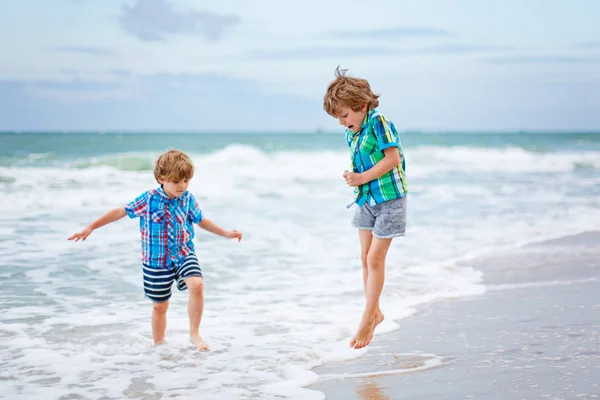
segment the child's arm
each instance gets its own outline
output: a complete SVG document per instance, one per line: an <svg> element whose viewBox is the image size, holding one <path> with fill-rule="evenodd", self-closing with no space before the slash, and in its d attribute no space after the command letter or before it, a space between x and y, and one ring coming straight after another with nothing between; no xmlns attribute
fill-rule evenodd
<svg viewBox="0 0 600 400"><path fill-rule="evenodd" d="M114 222L126 216L126 211L124 207L119 207L111 210L87 226L84 230L69 237L68 240L76 240L74 241L85 240L92 232L92 231L110 223Z"/></svg>
<svg viewBox="0 0 600 400"><path fill-rule="evenodd" d="M198 224L199 227L213 234L231 239L236 238L238 239L238 243L242 239L242 235L239 231L235 230L228 231L223 228L219 226L209 219L203 218Z"/></svg>
<svg viewBox="0 0 600 400"><path fill-rule="evenodd" d="M362 173L356 173L345 171L344 177L350 186L359 186L376 179L380 177L391 170L401 162L401 158L397 147L390 147L385 149L384 150L384 158L377 162L373 167Z"/></svg>
<svg viewBox="0 0 600 400"><path fill-rule="evenodd" d="M371 168L361 173L357 173L345 171L343 175L347 182L351 186L360 186L376 179L387 173L402 162L399 149L399 138L395 128L391 122L387 120L381 115L378 115L373 122L373 131L377 139L379 148L383 151L384 157Z"/></svg>
<svg viewBox="0 0 600 400"><path fill-rule="evenodd" d="M219 226L209 219L205 218L194 195L190 193L190 206L188 212L188 217L191 222L198 225L201 228L213 234L231 239L236 238L238 239L238 243L242 239L242 235L239 231L235 230L228 231L223 228Z"/></svg>

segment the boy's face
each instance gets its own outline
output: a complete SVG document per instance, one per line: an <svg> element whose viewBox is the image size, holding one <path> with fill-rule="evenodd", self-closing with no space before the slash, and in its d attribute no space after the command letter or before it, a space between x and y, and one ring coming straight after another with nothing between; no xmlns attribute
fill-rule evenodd
<svg viewBox="0 0 600 400"><path fill-rule="evenodd" d="M366 104L358 111L353 111L350 107L342 106L338 119L340 125L344 126L351 131L356 133L361 129L362 125L366 112Z"/></svg>
<svg viewBox="0 0 600 400"><path fill-rule="evenodd" d="M182 195L188 188L190 180L188 179L184 179L178 182L168 181L164 181L160 180L159 182L163 185L163 189L167 195L171 198L178 197Z"/></svg>

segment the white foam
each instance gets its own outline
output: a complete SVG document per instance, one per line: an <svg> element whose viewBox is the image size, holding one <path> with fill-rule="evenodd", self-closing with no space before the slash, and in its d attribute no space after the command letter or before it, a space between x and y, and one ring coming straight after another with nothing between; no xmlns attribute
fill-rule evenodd
<svg viewBox="0 0 600 400"><path fill-rule="evenodd" d="M437 367L443 364L443 358L439 355L428 353L425 354L421 353L416 354L410 353L399 353L392 356L416 356L424 359L422 365L406 368L398 368L386 370L380 370L357 373L350 373L324 374L319 377L319 382L345 379L355 379L359 378L383 376L404 374L407 373L412 373Z"/></svg>
<svg viewBox="0 0 600 400"><path fill-rule="evenodd" d="M600 169L600 152L596 151L559 152L531 152L517 147L495 148L477 148L461 146L447 147L420 147L407 155L407 159L416 166L416 170L428 174L452 171L465 172L499 172L504 174L521 173L560 172L570 172L585 164L590 168ZM424 167L421 170L418 166Z"/></svg>
<svg viewBox="0 0 600 400"><path fill-rule="evenodd" d="M577 279L567 280L555 280L541 281L521 283L509 284L502 284L488 285L487 288L490 291L496 291L515 290L551 286L566 286L574 284L593 282L597 282L597 278L592 277L592 278Z"/></svg>
<svg viewBox="0 0 600 400"><path fill-rule="evenodd" d="M264 152L252 147L233 145L213 153L192 155L198 171L189 189L197 196L206 215L221 225L242 230L246 236L240 244L197 231L197 248L205 274L206 302L201 331L213 350L205 354L191 350L187 335L186 294L175 291L168 314L167 346L152 348L149 322L151 308L142 293L137 222L125 219L94 232L86 242L73 243L65 239L112 207L121 206L156 184L150 170L121 170L122 165L148 167L155 154L126 154L39 168L13 166L0 168L0 176L12 178L0 183L4 190L0 221L3 321L0 327L6 361L0 367L1 377L22 371L17 379L3 381L4 392L13 400L30 399L42 391L48 399L77 393L85 397L143 397L155 392L184 399L261 398L323 398L321 394L301 388L318 378L309 369L324 363L360 357L369 349L351 350L347 344L359 321L364 302L358 238L349 222L355 209L345 209L352 194L340 175L348 167L347 152ZM579 193L598 179L590 174L575 177L577 162L598 163L597 153L546 155L510 149L492 150L430 147L409 151L408 236L395 240L389 252L381 305L387 318L379 327L374 338L399 328L401 320L415 313L417 305L445 298L481 294L487 289L481 283L482 273L464 265L463 261L487 251L596 228L600 223L596 197Z"/></svg>

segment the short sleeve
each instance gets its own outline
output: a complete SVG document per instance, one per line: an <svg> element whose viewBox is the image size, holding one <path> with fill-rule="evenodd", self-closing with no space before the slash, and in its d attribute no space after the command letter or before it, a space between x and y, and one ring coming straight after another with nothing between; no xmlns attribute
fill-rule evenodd
<svg viewBox="0 0 600 400"><path fill-rule="evenodd" d="M149 196L149 192L145 192L139 196L134 200L125 206L125 210L127 214L130 218L142 217L147 213L148 207Z"/></svg>
<svg viewBox="0 0 600 400"><path fill-rule="evenodd" d="M203 214L196 200L194 195L190 193L189 195L188 212L188 217L192 222L192 223L196 224L201 222L203 218Z"/></svg>
<svg viewBox="0 0 600 400"><path fill-rule="evenodd" d="M399 147L399 141L397 132L395 128L391 122L381 115L374 116L373 129L378 142L379 147L382 152L385 148L393 147Z"/></svg>

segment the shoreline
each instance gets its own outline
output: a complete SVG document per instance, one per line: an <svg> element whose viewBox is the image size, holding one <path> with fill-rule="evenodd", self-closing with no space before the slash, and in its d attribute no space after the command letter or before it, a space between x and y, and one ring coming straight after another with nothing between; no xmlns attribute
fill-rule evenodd
<svg viewBox="0 0 600 400"><path fill-rule="evenodd" d="M304 388L324 393L326 399L361 400L481 398L485 399L600 398L600 300L597 295L600 290L600 232L588 232L530 244L476 258L462 263L484 272L485 294L440 300L417 307L415 315L399 321L400 329L376 336L362 356L342 362L324 364L312 370L318 375L317 381Z"/></svg>

